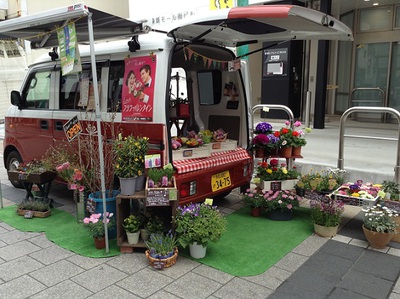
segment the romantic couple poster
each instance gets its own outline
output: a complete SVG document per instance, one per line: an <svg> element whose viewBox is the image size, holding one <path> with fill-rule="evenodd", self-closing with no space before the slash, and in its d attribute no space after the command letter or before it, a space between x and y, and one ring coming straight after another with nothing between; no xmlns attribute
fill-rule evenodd
<svg viewBox="0 0 400 299"><path fill-rule="evenodd" d="M152 121L153 116L154 94L154 89L156 70L156 56L147 56L143 57L134 57L125 59L125 68L122 95L122 120L126 121L131 120Z"/></svg>

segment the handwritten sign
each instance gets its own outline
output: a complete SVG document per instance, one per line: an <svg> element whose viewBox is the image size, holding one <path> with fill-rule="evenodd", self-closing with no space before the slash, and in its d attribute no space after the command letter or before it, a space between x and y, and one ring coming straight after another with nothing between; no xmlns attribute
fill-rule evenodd
<svg viewBox="0 0 400 299"><path fill-rule="evenodd" d="M82 127L79 121L77 116L74 116L74 117L64 124L63 128L67 138L70 143L76 136L78 136L82 131Z"/></svg>
<svg viewBox="0 0 400 299"><path fill-rule="evenodd" d="M276 191L281 190L281 182L279 181L273 181L272 183L271 181L271 186L270 188L271 190Z"/></svg>

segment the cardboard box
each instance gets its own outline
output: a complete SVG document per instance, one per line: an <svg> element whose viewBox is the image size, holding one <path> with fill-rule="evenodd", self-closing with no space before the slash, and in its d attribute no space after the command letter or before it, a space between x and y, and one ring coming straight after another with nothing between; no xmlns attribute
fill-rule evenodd
<svg viewBox="0 0 400 299"><path fill-rule="evenodd" d="M182 148L177 150L173 150L172 152L173 156L173 160L191 159L208 157L211 153L211 148L209 147L201 146L203 147L193 148Z"/></svg>
<svg viewBox="0 0 400 299"><path fill-rule="evenodd" d="M237 147L237 140L234 140L228 139L222 142L211 142L207 144L204 144L203 147L207 147L211 149L211 152L218 152L222 151L235 150Z"/></svg>
<svg viewBox="0 0 400 299"><path fill-rule="evenodd" d="M170 201L176 201L178 198L178 196L176 184L175 177L172 177L173 186L171 187L149 188L148 187L148 179L147 177L146 184L145 192L146 202L146 207L159 206L168 206L170 205Z"/></svg>

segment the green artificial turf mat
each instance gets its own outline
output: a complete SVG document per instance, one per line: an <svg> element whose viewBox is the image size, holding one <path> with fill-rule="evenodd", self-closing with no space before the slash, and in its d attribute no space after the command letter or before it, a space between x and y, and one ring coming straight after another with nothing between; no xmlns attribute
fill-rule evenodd
<svg viewBox="0 0 400 299"><path fill-rule="evenodd" d="M261 217L251 217L249 208L245 207L238 211L227 216L228 224L228 228L221 238L218 242L209 244L205 258L196 260L199 262L235 276L251 276L263 273L313 233L313 223L312 225L309 209L303 208L299 208L294 211L293 219L289 221L277 221L269 220L264 213ZM181 251L184 256L189 257L189 247Z"/></svg>
<svg viewBox="0 0 400 299"><path fill-rule="evenodd" d="M118 255L120 254L119 248L116 243L116 239L109 240L109 253L106 253L105 249L96 249L94 243L93 239L90 234L85 228L83 224L77 223L76 218L70 214L61 210L56 209L52 209L52 215L46 218L38 218L26 219L16 213L17 206L15 205L0 209L0 221L4 222L13 227L21 231L32 232L45 232L47 238L59 246L83 256L97 258L108 257Z"/></svg>

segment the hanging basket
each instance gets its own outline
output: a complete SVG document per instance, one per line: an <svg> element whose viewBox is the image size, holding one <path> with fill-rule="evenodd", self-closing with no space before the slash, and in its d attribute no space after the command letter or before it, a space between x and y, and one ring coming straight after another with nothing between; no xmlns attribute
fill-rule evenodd
<svg viewBox="0 0 400 299"><path fill-rule="evenodd" d="M148 250L145 251L146 256L149 261L149 263L153 268L157 269L161 269L170 267L175 264L177 259L178 253L178 248L175 248L174 253L171 257L164 259L160 259L154 258L150 255L150 251Z"/></svg>

